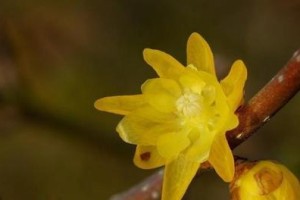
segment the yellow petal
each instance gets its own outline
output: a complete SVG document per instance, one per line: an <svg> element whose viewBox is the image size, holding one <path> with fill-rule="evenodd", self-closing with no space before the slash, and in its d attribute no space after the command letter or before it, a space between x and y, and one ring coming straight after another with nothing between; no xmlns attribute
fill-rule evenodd
<svg viewBox="0 0 300 200"><path fill-rule="evenodd" d="M175 103L177 99L181 94L181 90L178 84L174 80L161 78L158 78L154 79L150 79L145 82L142 86L142 92L144 95L147 102L156 109L162 112L173 112L175 109Z"/></svg>
<svg viewBox="0 0 300 200"><path fill-rule="evenodd" d="M231 107L234 111L237 109L241 102L244 94L244 88L245 82L247 78L247 69L244 64L242 60L238 60L234 62L228 75L221 81L221 85L223 89L225 94L228 98L228 101Z"/></svg>
<svg viewBox="0 0 300 200"><path fill-rule="evenodd" d="M119 96L105 97L97 100L94 105L96 109L108 112L122 115L126 115L128 114L139 107L144 105L146 103L144 98L143 95L130 95L128 96Z"/></svg>
<svg viewBox="0 0 300 200"><path fill-rule="evenodd" d="M190 142L186 135L182 134L180 133L182 132L175 132L171 133L163 134L163 135L159 137L159 139L157 143L157 148L160 155L169 160L174 158L178 156L178 154L186 148L190 143Z"/></svg>
<svg viewBox="0 0 300 200"><path fill-rule="evenodd" d="M156 146L144 146L138 145L136 149L134 157L134 161L135 165L143 169L150 169L159 167L164 165L165 163L165 159L158 154Z"/></svg>
<svg viewBox="0 0 300 200"><path fill-rule="evenodd" d="M184 155L180 155L177 159L166 165L165 171L164 174L163 189L162 194L162 200L181 200L189 185L197 172L197 171L200 166L201 165L197 162L190 161L185 158Z"/></svg>
<svg viewBox="0 0 300 200"><path fill-rule="evenodd" d="M180 63L174 58L168 54L161 51L147 48L143 51L144 60L156 71L159 76L159 77L166 78L175 78L180 75L183 70L184 70L184 66Z"/></svg>
<svg viewBox="0 0 300 200"><path fill-rule="evenodd" d="M199 125L198 129L194 129L190 132L189 137L191 137L192 144L190 146L185 152L185 154L186 158L192 160L196 161L200 163L205 162L208 158L213 139L214 139L214 133L210 132L206 126L201 126Z"/></svg>
<svg viewBox="0 0 300 200"><path fill-rule="evenodd" d="M152 145L156 144L158 137L165 133L176 131L178 128L178 123L176 120L175 115L171 114L167 114L157 111L150 107L145 107L137 110L124 117L120 122L117 127L117 131L122 139L127 143L145 145Z"/></svg>
<svg viewBox="0 0 300 200"><path fill-rule="evenodd" d="M299 181L295 175L287 168L284 165L278 164L279 169L282 171L285 177L284 181L283 183L285 188L283 188L277 191L276 190L274 195L275 195L279 197L284 197L287 199L293 200L297 200L300 199L300 185ZM277 192L278 194L275 193Z"/></svg>
<svg viewBox="0 0 300 200"><path fill-rule="evenodd" d="M225 182L229 182L233 179L234 173L234 161L232 153L227 141L226 138L225 134L219 134L217 135L216 135L211 148L209 159L208 159L210 163L214 168L217 173Z"/></svg>
<svg viewBox="0 0 300 200"><path fill-rule="evenodd" d="M188 65L187 70L183 71L185 72L179 77L179 82L181 86L185 89L191 90L192 92L200 94L202 91L202 90L206 84L206 82L199 76L198 71L193 70L192 71Z"/></svg>
<svg viewBox="0 0 300 200"><path fill-rule="evenodd" d="M198 70L204 71L213 74L215 74L215 72L213 56L212 52L208 44L203 37L202 37L197 33L192 33L188 40L187 45L187 65L193 64Z"/></svg>
<svg viewBox="0 0 300 200"><path fill-rule="evenodd" d="M239 123L239 119L238 119L237 115L236 115L232 113L230 113L227 120L228 120L226 124L227 128L226 131L231 130L237 127Z"/></svg>

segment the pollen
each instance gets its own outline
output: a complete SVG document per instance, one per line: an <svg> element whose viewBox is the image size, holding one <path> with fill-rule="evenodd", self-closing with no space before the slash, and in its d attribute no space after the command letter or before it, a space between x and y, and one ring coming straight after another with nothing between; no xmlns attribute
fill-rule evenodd
<svg viewBox="0 0 300 200"><path fill-rule="evenodd" d="M189 92L185 92L182 96L180 96L176 102L176 107L178 112L183 115L187 117L193 117L197 115L198 115L201 110L201 98L200 94L188 91Z"/></svg>

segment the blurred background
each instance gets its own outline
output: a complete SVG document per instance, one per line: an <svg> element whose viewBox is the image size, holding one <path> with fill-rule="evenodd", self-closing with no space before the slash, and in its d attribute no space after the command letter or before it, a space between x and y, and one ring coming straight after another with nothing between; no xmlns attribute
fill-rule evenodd
<svg viewBox="0 0 300 200"><path fill-rule="evenodd" d="M107 199L114 194L120 192L137 183L155 171L147 171L136 168L132 162L134 147L122 142L114 128L122 117L97 111L93 106L94 101L99 97L124 94L135 94L140 92L140 86L146 79L156 77L154 72L142 59L142 48L149 47L166 51L185 64L185 49L188 36L195 31L204 36L214 51L219 78L224 77L234 59L242 58L248 67L248 79L246 89L246 100L250 99L287 61L300 45L300 0L252 0L244 1L234 0L228 1L206 0L175 1L171 0L153 1L123 0L100 0L50 1L18 0L14 1L2 0L0 6L0 200L84 200ZM235 154L252 159L275 159L286 165L300 178L299 138L300 100L299 95L294 98L267 124L254 136L235 150ZM190 200L203 199L229 199L227 186L212 171L200 175L192 184L186 198Z"/></svg>

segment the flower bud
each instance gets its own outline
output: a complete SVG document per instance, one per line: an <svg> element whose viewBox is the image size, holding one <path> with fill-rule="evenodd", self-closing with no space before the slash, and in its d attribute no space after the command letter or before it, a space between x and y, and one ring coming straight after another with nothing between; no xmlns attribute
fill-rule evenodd
<svg viewBox="0 0 300 200"><path fill-rule="evenodd" d="M293 200L300 200L300 185L298 179L284 166L280 164L276 163L272 161L260 161L258 162L244 162L237 165L236 170L236 174L234 179L230 185L231 197L232 200Z"/></svg>

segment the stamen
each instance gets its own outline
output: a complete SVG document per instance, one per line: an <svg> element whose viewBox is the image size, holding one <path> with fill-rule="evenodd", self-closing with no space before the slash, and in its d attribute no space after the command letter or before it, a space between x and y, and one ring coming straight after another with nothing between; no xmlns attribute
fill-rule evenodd
<svg viewBox="0 0 300 200"><path fill-rule="evenodd" d="M196 93L190 92L186 92L176 101L177 111L185 116L190 117L197 115L201 111L201 107L200 103L201 103L200 95Z"/></svg>

